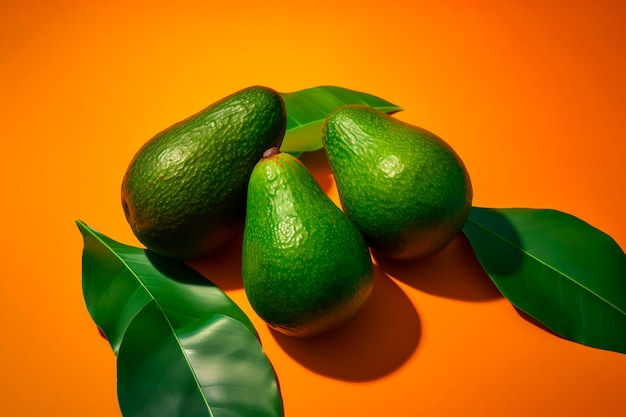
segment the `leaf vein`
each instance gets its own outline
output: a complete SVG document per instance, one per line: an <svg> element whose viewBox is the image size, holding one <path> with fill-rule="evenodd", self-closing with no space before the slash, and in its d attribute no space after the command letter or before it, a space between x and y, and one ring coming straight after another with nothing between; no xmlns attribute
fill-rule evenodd
<svg viewBox="0 0 626 417"><path fill-rule="evenodd" d="M512 247L520 251L530 258L541 264L545 267L559 274L575 284L590 294L594 296L622 314L626 316L626 312L589 288L579 282L573 277L570 276L566 273L552 266L533 254L501 235L470 218L467 219L478 227L495 236Z"/></svg>
<svg viewBox="0 0 626 417"><path fill-rule="evenodd" d="M161 313L174 335L177 335L175 330L171 322L164 309L153 294L145 285L133 268L129 264L126 259L105 242L97 235L90 232L90 235L96 239L103 246L128 269L151 298L155 305ZM190 362L187 354L178 337L175 337L176 342L184 356L185 360L197 386L201 386L201 385L195 371ZM124 334L129 326L136 318L150 303L148 302L135 312L124 330ZM202 398L206 405L211 417L214 416L207 398L203 390L200 390ZM120 340L120 346L123 339L124 335L121 335Z"/></svg>

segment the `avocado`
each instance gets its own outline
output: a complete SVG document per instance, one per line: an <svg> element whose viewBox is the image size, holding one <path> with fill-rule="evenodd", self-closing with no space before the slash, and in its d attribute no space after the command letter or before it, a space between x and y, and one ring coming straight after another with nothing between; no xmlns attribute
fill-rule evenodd
<svg viewBox="0 0 626 417"><path fill-rule="evenodd" d="M182 259L196 258L217 250L242 233L245 215L245 201L250 173L267 148L280 145L285 134L286 118L284 103L279 93L266 87L253 86L234 93L212 104L203 110L155 135L138 150L128 167L122 180L121 199L125 216L138 240L149 249L166 257Z"/></svg>
<svg viewBox="0 0 626 417"><path fill-rule="evenodd" d="M247 297L256 313L272 328L286 335L298 337L310 337L333 329L349 321L359 310L370 295L372 286L372 260L367 245L356 227L333 201L325 194L308 169L296 158L271 147L257 164L250 177L242 252L242 268L243 284Z"/></svg>
<svg viewBox="0 0 626 417"><path fill-rule="evenodd" d="M323 144L335 180L340 201L344 211L356 225L375 255L404 260L419 259L440 251L460 232L468 216L472 201L472 186L468 172L462 160L449 144L435 134L420 127L406 123L370 107L358 105L346 105L329 113L323 124Z"/></svg>

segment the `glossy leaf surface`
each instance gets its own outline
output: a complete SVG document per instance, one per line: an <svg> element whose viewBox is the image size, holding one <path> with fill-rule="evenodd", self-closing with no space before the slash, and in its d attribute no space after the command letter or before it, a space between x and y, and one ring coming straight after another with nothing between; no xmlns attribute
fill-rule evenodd
<svg viewBox="0 0 626 417"><path fill-rule="evenodd" d="M163 258L148 251L119 243L77 221L84 240L83 263L83 292L88 311L96 324L104 333L117 356L118 399L123 416L180 417L213 416L282 416L282 404L274 372L260 345L253 326L247 317L227 295L197 272L178 261Z"/></svg>
<svg viewBox="0 0 626 417"><path fill-rule="evenodd" d="M574 216L554 210L472 208L464 230L481 264L502 293L512 304L564 338L593 347L626 353L626 257L623 251L611 237Z"/></svg>
<svg viewBox="0 0 626 417"><path fill-rule="evenodd" d="M286 133L281 147L281 151L297 155L303 152L318 150L322 148L322 123L329 112L342 105L353 104L365 105L386 113L391 114L402 110L402 108L376 96L365 93L334 86L320 86L287 93L281 93L285 103L287 118L287 124Z"/></svg>

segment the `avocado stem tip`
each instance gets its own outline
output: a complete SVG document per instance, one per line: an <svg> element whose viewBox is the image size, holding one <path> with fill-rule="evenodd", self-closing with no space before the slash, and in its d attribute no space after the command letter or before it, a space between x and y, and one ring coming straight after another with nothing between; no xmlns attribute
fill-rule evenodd
<svg viewBox="0 0 626 417"><path fill-rule="evenodd" d="M272 147L264 151L262 158L265 159L269 158L280 153L280 151L278 147Z"/></svg>

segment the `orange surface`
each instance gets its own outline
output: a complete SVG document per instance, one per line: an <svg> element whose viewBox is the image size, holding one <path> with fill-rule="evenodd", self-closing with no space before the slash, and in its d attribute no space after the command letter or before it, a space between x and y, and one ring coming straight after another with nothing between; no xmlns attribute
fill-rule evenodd
<svg viewBox="0 0 626 417"><path fill-rule="evenodd" d="M437 132L461 154L472 176L476 205L492 207L549 207L572 213L613 236L622 247L626 247L626 166L626 77L626 2L618 1L429 2L411 1L221 2L192 1L100 2L0 1L0 172L2 180L1 230L2 284L0 291L0 374L0 414L7 416L119 416L115 390L115 358L106 342L100 338L84 306L80 287L82 239L73 222L77 217L119 241L137 244L122 214L119 198L121 177L134 152L153 134L224 96L249 85L262 84L284 92L328 84L373 93L407 109L396 117ZM387 263L377 266L374 295L360 315L345 328L314 341L293 340L271 334L251 310L242 291L237 247L223 257L194 265L224 288L254 320L266 351L279 375L287 417L380 415L391 416L623 416L626 355L585 347L556 337L521 317L498 293L478 265L466 240L460 238L438 256L420 263ZM316 153L302 157L334 199L337 195L322 154Z"/></svg>

